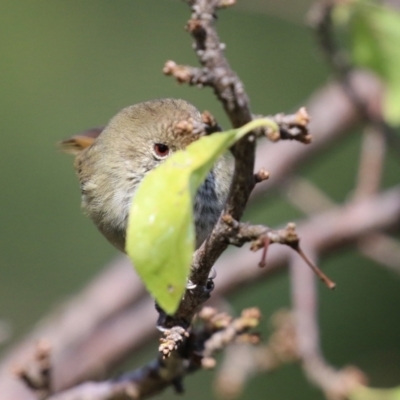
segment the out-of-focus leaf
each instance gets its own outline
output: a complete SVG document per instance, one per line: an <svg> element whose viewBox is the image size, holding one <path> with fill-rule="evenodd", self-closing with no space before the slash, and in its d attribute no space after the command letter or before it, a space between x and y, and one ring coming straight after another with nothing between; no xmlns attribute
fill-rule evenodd
<svg viewBox="0 0 400 400"><path fill-rule="evenodd" d="M350 11L351 17L349 21L352 44L352 54L354 63L359 66L371 69L381 77L386 84L386 91L384 101L384 115L387 122L393 125L400 125L400 14L395 9L376 4L370 1L359 0L338 6Z"/></svg>
<svg viewBox="0 0 400 400"><path fill-rule="evenodd" d="M349 400L400 400L400 386L392 389L375 389L361 386L352 392L349 396Z"/></svg>
<svg viewBox="0 0 400 400"><path fill-rule="evenodd" d="M158 167L147 174L140 185L134 197L130 212L127 231L126 250L143 282L156 301L167 313L172 314L176 311L184 292L192 258L195 247L195 232L193 220L193 200L198 188L203 182L217 159L238 140L255 128L268 125L277 130L276 124L267 118L253 121L241 128L203 137L189 145L184 151L179 151L174 154Z"/></svg>

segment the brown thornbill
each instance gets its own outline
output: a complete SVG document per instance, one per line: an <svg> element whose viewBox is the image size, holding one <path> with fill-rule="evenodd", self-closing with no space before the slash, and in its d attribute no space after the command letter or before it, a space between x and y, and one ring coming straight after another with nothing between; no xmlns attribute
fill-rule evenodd
<svg viewBox="0 0 400 400"><path fill-rule="evenodd" d="M194 106L183 100L173 99L160 99L141 103L125 108L112 118L104 130L94 129L61 142L61 149L76 156L74 165L80 182L82 197L82 207L106 238L121 251L125 252L125 241L128 215L134 194L141 181L149 171L155 168L173 153L184 148L199 137L199 131L195 129L181 129L182 121L186 121L193 127L201 127L205 125L200 113ZM232 174L232 167L227 157L223 156L217 162L198 191L195 199L194 210L196 233L196 249L202 243L210 232L221 212L228 193Z"/></svg>

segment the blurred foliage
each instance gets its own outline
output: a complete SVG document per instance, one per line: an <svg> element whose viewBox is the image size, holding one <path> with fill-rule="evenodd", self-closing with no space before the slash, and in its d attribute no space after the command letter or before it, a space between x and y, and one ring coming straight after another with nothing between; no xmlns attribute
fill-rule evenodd
<svg viewBox="0 0 400 400"><path fill-rule="evenodd" d="M400 48L399 44L400 40L400 13L393 8L381 5L377 1L359 0L355 0L338 5L335 9L335 21L340 25L344 25L349 31L351 38L351 50L353 60L356 66L367 68L371 70L380 76L386 84L386 90L384 102L384 111L385 117L389 123L395 126L400 125Z"/></svg>
<svg viewBox="0 0 400 400"><path fill-rule="evenodd" d="M350 396L350 400L400 400L400 388L388 389L387 390L381 389L382 390L375 389L371 389L366 387L362 387L354 391L354 393Z"/></svg>
<svg viewBox="0 0 400 400"><path fill-rule="evenodd" d="M26 2L3 0L0 4L0 45L3 53L0 59L0 103L2 127L1 187L0 318L12 323L15 341L56 303L78 291L116 253L79 209L79 189L70 158L57 152L55 142L90 127L103 124L123 106L158 97L181 97L193 103L200 109L208 109L228 128L227 120L211 91L179 86L171 79L163 77L161 70L166 60L196 64L189 37L183 28L189 14L186 6L179 1L156 0L78 1L33 0ZM333 294L321 286L320 317L323 347L328 359L335 365L356 364L368 374L374 387L393 386L400 382L400 322L395 311L400 304L400 283L396 276L359 255L355 250L342 250L328 256L320 263L339 286ZM327 71L315 48L310 32L304 27L263 15L248 13L235 8L220 13L219 30L223 41L227 43L227 55L246 85L254 111L269 114L294 109L327 79ZM303 167L302 172L337 201L344 201L352 191L356 173L360 139L358 132L349 132L348 137ZM243 398L292 399L296 398L323 399L322 394L308 383L299 367L289 366L270 376L259 376L251 382ZM267 319L277 308L290 306L290 289L287 276L282 275L244 289L230 298L234 309L258 305L265 315L263 334L268 334ZM286 203L278 192L259 201L254 209L249 209L246 218L274 226L300 215ZM211 398L213 372L202 372L188 378L185 398L198 399ZM398 165L392 157L385 168L385 185L398 181ZM132 355L130 365L137 365L154 356L154 345L145 353ZM268 159L263 163L268 170Z"/></svg>

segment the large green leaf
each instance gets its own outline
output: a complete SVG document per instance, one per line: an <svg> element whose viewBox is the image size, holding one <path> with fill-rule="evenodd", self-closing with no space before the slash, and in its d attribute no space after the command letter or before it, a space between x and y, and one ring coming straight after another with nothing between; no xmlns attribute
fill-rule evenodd
<svg viewBox="0 0 400 400"><path fill-rule="evenodd" d="M193 253L195 249L195 233L193 219L193 199L198 188L203 182L217 159L238 140L255 128L267 125L277 130L276 124L267 118L253 121L239 129L218 133L203 137L189 145L185 151L179 151L174 154L158 167L147 174L140 185L134 197L130 212L127 231L126 250L143 282L156 301L167 313L172 314L176 311L185 289Z"/></svg>
<svg viewBox="0 0 400 400"><path fill-rule="evenodd" d="M373 70L376 73L383 79L386 84L386 91L384 101L384 114L386 121L393 125L400 125L400 13L392 8L383 6L373 2L364 0L358 0L339 6L339 10L347 9L349 15L351 16L349 20L352 43L352 50L353 60L356 65Z"/></svg>

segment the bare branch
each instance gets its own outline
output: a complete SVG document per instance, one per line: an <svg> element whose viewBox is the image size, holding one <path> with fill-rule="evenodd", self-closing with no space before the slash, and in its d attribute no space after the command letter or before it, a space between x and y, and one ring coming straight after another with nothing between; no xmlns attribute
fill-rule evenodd
<svg viewBox="0 0 400 400"><path fill-rule="evenodd" d="M257 146L257 156L256 169L267 166L270 175L270 179L257 185L252 194L253 198L265 194L265 191L280 186L283 180L287 179L291 174L296 174L300 165L306 160L317 154L330 147L334 141L337 141L349 133L349 129L360 121L360 116L355 106L343 91L339 83L330 83L312 95L308 101L306 107L311 117L309 129L313 139L311 146L298 146L285 142L280 142L273 147L267 142L259 142ZM359 97L363 98L370 113L379 117L381 110L382 86L375 76L364 71L353 71L349 77L353 89ZM268 159L268 165L264 164Z"/></svg>
<svg viewBox="0 0 400 400"><path fill-rule="evenodd" d="M241 343L236 343L228 347L225 352L225 357L216 381L216 390L218 395L223 398L233 399L238 397L242 392L245 385L252 376L259 374L267 374L273 372L284 364L299 361L295 333L295 326L294 319L291 313L284 311L279 311L272 316L271 321L273 332L265 345L251 346Z"/></svg>
<svg viewBox="0 0 400 400"><path fill-rule="evenodd" d="M224 108L234 128L240 127L253 119L249 106L248 96L245 92L243 83L231 68L223 53L225 46L221 42L215 29L216 9L231 2L216 0L194 0L187 2L191 5L192 13L191 18L187 25L187 29L195 40L194 47L199 60L202 66L201 70L178 66L169 61L163 71L174 75L178 73L190 83L198 82L194 76L202 77L202 84L211 86ZM161 313L158 324L166 328L178 325L185 327L189 325L198 307L208 298L209 294L206 287L209 274L214 263L226 248L227 244L219 233L221 222L218 222L215 228L201 248L195 254L190 281L197 285L194 290L187 290L183 300L175 315L171 317ZM254 136L249 135L234 145L232 151L235 158L235 169L230 191L223 214L231 214L238 221L242 215L248 199L255 184L253 173L255 156L255 145Z"/></svg>
<svg viewBox="0 0 400 400"><path fill-rule="evenodd" d="M175 336L189 336L185 348L169 352L169 357L166 361L161 357L149 364L132 372L126 374L116 379L96 383L92 382L82 384L48 398L48 400L72 400L89 398L99 400L122 400L141 399L158 393L171 385L179 392L183 390L182 379L185 375L201 368L209 368L212 357L215 353L247 332L258 325L260 318L260 312L255 309L243 310L241 317L235 319L229 318L229 322L224 326L209 323L205 328L193 332L189 335L183 332L171 331L165 336L170 338L172 343L176 343ZM213 312L214 317L219 314Z"/></svg>
<svg viewBox="0 0 400 400"><path fill-rule="evenodd" d="M344 400L352 390L362 384L366 384L366 377L362 372L354 367L346 367L339 371L330 366L324 359L320 347L320 340L319 329L317 319L317 291L315 285L315 279L312 273L301 265L299 265L296 258L292 258L290 270L292 289L292 300L295 314L296 338L298 353L307 376L312 382L323 390L329 399Z"/></svg>
<svg viewBox="0 0 400 400"><path fill-rule="evenodd" d="M189 337L189 333L183 328L179 326L175 326L170 329L163 332L163 337L159 338L161 343L159 347L159 351L163 358L168 358L172 353L174 351L178 349L179 345L183 343L185 338Z"/></svg>
<svg viewBox="0 0 400 400"><path fill-rule="evenodd" d="M310 117L305 107L302 107L294 114L287 115L282 113L266 117L273 120L277 124L279 128L278 132L265 128L259 129L261 135L266 137L273 142L281 140L295 140L308 145L311 142L312 138L309 132L308 127L310 121ZM261 118L263 117L258 115L254 118Z"/></svg>
<svg viewBox="0 0 400 400"><path fill-rule="evenodd" d="M135 285L130 266L122 266L108 270L85 292L76 300L70 303L61 316L47 321L37 328L28 339L5 358L0 366L0 389L5 398L12 400L31 400L35 398L18 381L12 378L9 372L12 365L29 363L30 351L38 337L47 337L51 343L57 343L53 350L54 390L57 392L80 382L85 379L98 377L100 360L103 372L128 355L130 351L138 348L154 336L156 332L154 326L155 313L153 301L149 298L134 309L116 309L114 318L101 319L101 313L106 311L102 308L98 309L96 328L86 332L85 336L73 343L64 328L65 324L75 314L78 321L83 318L91 319L91 315L81 314L81 304L96 304L99 295L101 301L104 297L104 290L126 286L124 296L134 297ZM386 230L398 226L400 221L400 188L395 188L371 198L352 201L346 205L315 216L308 221L296 223L304 243L320 254L344 245L356 242L360 238L377 230ZM253 253L244 251L222 257L217 264L218 272L218 283L213 296L229 293L250 283L268 277L273 273L284 269L288 262L290 253L281 246L274 246L269 252L266 268L250 268L251 264L256 266L259 260L258 256ZM121 297L121 293L110 293L110 297ZM103 283L108 285L102 288Z"/></svg>
<svg viewBox="0 0 400 400"><path fill-rule="evenodd" d="M316 211L324 211L335 207L334 202L308 180L301 178L295 178L290 181L286 192L288 200L296 207L308 215L314 215ZM400 255L400 244L395 240L380 232L373 232L373 233L358 240L358 248L361 254L394 271L400 273L399 263ZM357 199L362 198L375 193L380 180L381 171L380 170L381 155L371 155L372 161L366 160L367 154L363 154L361 161L360 170L367 166L376 165L379 171L371 171L372 176L372 183L367 176L363 177L358 182L354 197ZM369 171L359 173L368 175ZM378 148L377 153L380 153Z"/></svg>
<svg viewBox="0 0 400 400"><path fill-rule="evenodd" d="M309 180L301 177L294 177L289 179L285 188L286 199L298 209L307 215L313 215L329 210L337 205L321 190Z"/></svg>
<svg viewBox="0 0 400 400"><path fill-rule="evenodd" d="M295 224L289 223L285 229L278 230L274 230L262 225L254 225L246 223L241 223L235 220L229 215L223 215L222 220L228 226L220 233L225 235L229 243L239 247L248 242L253 242L251 249L255 251L264 247L264 237L268 238L270 243L276 243L285 244L293 248L298 247L299 239L295 230Z"/></svg>
<svg viewBox="0 0 400 400"><path fill-rule="evenodd" d="M266 265L266 253L270 243L278 243L287 245L298 253L305 262L327 287L331 289L335 288L336 284L323 273L307 256L299 246L299 242L300 240L296 232L294 223L287 224L286 228L277 231L261 225L253 225L240 223L232 219L232 217L228 215L223 215L222 220L231 228L226 231L221 233L225 235L231 244L241 247L245 242L252 242L251 250L256 251L262 248L264 249L261 261L258 266L263 267Z"/></svg>
<svg viewBox="0 0 400 400"><path fill-rule="evenodd" d="M261 316L261 314L259 310L255 308L243 310L240 317L234 320L230 323L225 323L226 327L222 330L216 333L209 338L204 344L204 351L203 353L205 357L210 357L216 352L221 350L241 335L249 330L258 326Z"/></svg>
<svg viewBox="0 0 400 400"><path fill-rule="evenodd" d="M363 136L358 173L358 181L355 190L354 196L367 196L375 193L379 190L385 158L386 150L386 145L383 134L370 126L365 128Z"/></svg>
<svg viewBox="0 0 400 400"><path fill-rule="evenodd" d="M358 241L358 247L362 254L368 257L376 262L380 265L400 275L400 242L389 236L382 233L374 233Z"/></svg>
<svg viewBox="0 0 400 400"><path fill-rule="evenodd" d="M385 230L398 228L400 219L400 187L396 187L379 195L358 201L352 201L344 205L314 216L303 222L296 222L297 230L301 236L304 244L307 248L312 248L319 254L324 253L342 246L354 243L359 239L377 230ZM290 253L282 246L275 246L270 249L268 256L268 262L265 268L243 268L244 265L257 265L259 257L249 252L237 252L233 255L228 255L216 264L218 271L218 284L214 290L218 293L225 293L239 287L243 287L248 282L252 282L279 270L286 266Z"/></svg>
<svg viewBox="0 0 400 400"><path fill-rule="evenodd" d="M187 83L191 85L195 85L199 87L207 86L211 86L212 80L209 72L205 69L198 68L176 64L175 62L170 60L165 63L163 70L164 74L168 76L172 76L180 83Z"/></svg>

